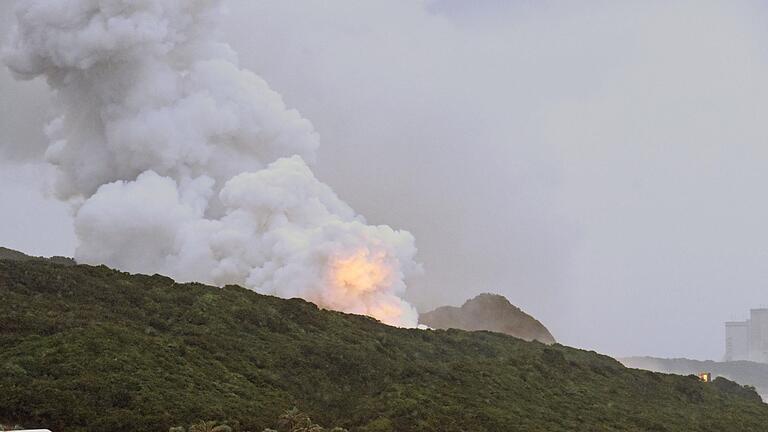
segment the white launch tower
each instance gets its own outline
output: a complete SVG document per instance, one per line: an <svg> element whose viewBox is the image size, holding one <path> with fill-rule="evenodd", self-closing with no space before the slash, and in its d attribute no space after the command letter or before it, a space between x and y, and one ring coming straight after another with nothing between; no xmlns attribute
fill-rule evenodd
<svg viewBox="0 0 768 432"><path fill-rule="evenodd" d="M731 361L746 360L763 363L768 363L768 308L750 309L750 319L743 321L731 321L725 323L726 337L725 342L726 348L725 361Z"/></svg>

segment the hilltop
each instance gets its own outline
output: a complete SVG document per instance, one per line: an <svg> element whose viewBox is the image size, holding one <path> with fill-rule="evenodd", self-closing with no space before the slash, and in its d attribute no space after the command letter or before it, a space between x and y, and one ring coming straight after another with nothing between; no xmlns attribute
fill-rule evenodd
<svg viewBox="0 0 768 432"><path fill-rule="evenodd" d="M619 359L625 366L665 373L671 373L684 375L695 374L702 372L710 372L715 376L721 376L730 380L746 385L754 386L760 395L768 396L768 364L746 361L721 362L693 360L683 358L671 359L648 357L630 357Z"/></svg>
<svg viewBox="0 0 768 432"><path fill-rule="evenodd" d="M0 421L61 431L166 431L172 426L203 420L229 420L236 430L262 431L284 410L296 406L321 424L343 426L353 431L710 431L762 431L768 422L768 409L755 392L721 378L709 385L692 377L662 374L626 368L611 357L562 346L525 341L500 333L393 328L366 317L322 310L307 301L266 296L235 286L217 288L194 283L184 285L162 276L132 275L103 267L58 265L50 262L0 260L0 389Z"/></svg>
<svg viewBox="0 0 768 432"><path fill-rule="evenodd" d="M46 261L63 265L75 265L76 263L74 259L67 257L60 256L46 257L34 257L15 250L3 247L0 247L0 260L25 261Z"/></svg>
<svg viewBox="0 0 768 432"><path fill-rule="evenodd" d="M555 344L555 339L549 331L542 323L512 304L503 295L484 293L466 301L461 307L446 306L440 307L430 312L424 313L419 316L419 322L435 329L444 329L453 328L472 331L479 330L493 331L510 335L524 340L531 341L535 340L547 344Z"/></svg>

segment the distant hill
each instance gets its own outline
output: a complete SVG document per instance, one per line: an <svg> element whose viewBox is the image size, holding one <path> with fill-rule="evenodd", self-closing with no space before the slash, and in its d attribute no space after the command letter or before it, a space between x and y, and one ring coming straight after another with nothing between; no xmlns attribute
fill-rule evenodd
<svg viewBox="0 0 768 432"><path fill-rule="evenodd" d="M3 247L0 247L0 259L19 261L47 261L63 265L75 265L76 263L74 259L60 256L55 256L47 258L45 257L36 257L30 256L18 251Z"/></svg>
<svg viewBox="0 0 768 432"><path fill-rule="evenodd" d="M649 370L658 372L679 374L683 375L696 374L703 372L710 372L715 376L720 376L744 385L753 385L765 400L768 395L768 364L745 361L721 362L692 360L686 359L670 359L647 357L631 357L618 359L627 367Z"/></svg>
<svg viewBox="0 0 768 432"><path fill-rule="evenodd" d="M312 303L260 295L240 287L217 288L198 284L179 284L163 276L130 275L100 266L63 266L40 260L0 262L0 422L61 431L167 431L172 426L207 420L229 420L235 431L258 431L272 426L280 413L294 406L310 415L316 423L346 427L352 432L567 431L766 431L768 409L755 392L721 378L709 385L692 377L661 374L626 368L608 356L571 348L525 341L499 333L393 328L366 317L318 309Z"/></svg>
<svg viewBox="0 0 768 432"><path fill-rule="evenodd" d="M535 340L547 344L555 344L555 339L546 327L540 322L512 304L503 295L483 293L467 301L460 307L444 306L420 315L419 322L435 329L446 329L451 328L474 331L479 330L493 331L510 335L528 341Z"/></svg>

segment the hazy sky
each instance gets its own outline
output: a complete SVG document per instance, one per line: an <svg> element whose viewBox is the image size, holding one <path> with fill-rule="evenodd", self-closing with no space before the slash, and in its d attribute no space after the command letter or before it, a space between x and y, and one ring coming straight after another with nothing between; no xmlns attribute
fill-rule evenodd
<svg viewBox="0 0 768 432"><path fill-rule="evenodd" d="M746 317L750 308L768 304L768 203L763 202L763 186L768 183L768 47L767 8L760 2L653 1L645 2L470 2L454 0L407 0L267 1L233 0L223 36L240 54L241 64L260 74L317 128L322 142L315 173L370 222L407 229L415 235L426 274L410 288L408 298L422 309L461 302L482 291L499 292L541 320L562 343L618 355L647 355L720 359L724 351L722 321ZM16 83L4 68L0 73L0 244L36 254L72 254L75 243L66 207L44 197L47 168L23 164L41 160L46 143L42 130L50 109L44 81ZM5 34L12 18L11 2L0 2L0 28Z"/></svg>

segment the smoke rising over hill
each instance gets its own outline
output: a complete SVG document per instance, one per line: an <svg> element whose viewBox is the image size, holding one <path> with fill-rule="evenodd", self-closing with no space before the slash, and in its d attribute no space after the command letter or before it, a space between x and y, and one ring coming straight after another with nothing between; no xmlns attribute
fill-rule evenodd
<svg viewBox="0 0 768 432"><path fill-rule="evenodd" d="M766 49L768 9L764 3L675 0L660 2L534 2L430 0L301 0L227 0L222 37L238 54L240 66L254 71L313 124L323 141L311 171L371 223L408 229L417 239L424 277L408 279L406 298L424 311L446 304L460 305L467 298L485 291L499 292L547 324L560 342L623 356L640 354L718 359L722 356L722 322L739 318L743 310L765 304L768 205L761 199L768 177L765 117L768 112L768 53ZM41 198L46 170L19 166L19 158L41 159L46 144L41 127L49 112L44 79L15 83L6 68L0 70L0 201L4 206L0 244L39 255L74 255L74 234L65 207ZM0 30L5 43L14 16L11 0L0 2Z"/></svg>
<svg viewBox="0 0 768 432"><path fill-rule="evenodd" d="M383 226L370 226L326 185L318 181L309 168L319 144L311 123L293 110L258 76L238 66L237 56L228 45L218 42L216 28L221 5L215 0L168 2L129 0L101 2L77 1L20 1L17 12L18 21L4 59L16 76L25 80L43 75L55 93L60 113L45 129L49 144L44 158L57 168L56 195L72 204L78 241L76 260L85 263L102 263L133 272L164 273L182 280L196 280L220 285L238 283L259 291L286 297L300 296L325 307L373 316L393 325L415 326L417 311L401 298L408 278L420 272L412 235Z"/></svg>

